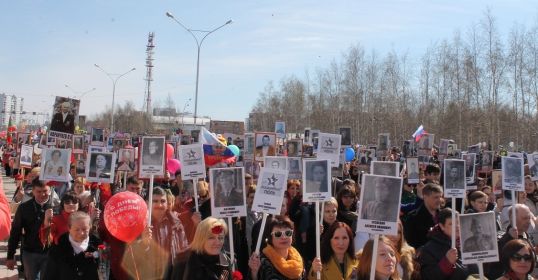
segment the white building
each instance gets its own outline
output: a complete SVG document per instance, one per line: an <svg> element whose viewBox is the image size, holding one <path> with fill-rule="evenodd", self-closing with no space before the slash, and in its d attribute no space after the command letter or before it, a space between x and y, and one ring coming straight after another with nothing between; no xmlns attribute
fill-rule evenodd
<svg viewBox="0 0 538 280"><path fill-rule="evenodd" d="M3 92L0 96L0 124L4 129L8 126L10 117L12 120L12 124L18 125L21 120L21 116L23 109L24 98L21 98L14 95L8 95Z"/></svg>

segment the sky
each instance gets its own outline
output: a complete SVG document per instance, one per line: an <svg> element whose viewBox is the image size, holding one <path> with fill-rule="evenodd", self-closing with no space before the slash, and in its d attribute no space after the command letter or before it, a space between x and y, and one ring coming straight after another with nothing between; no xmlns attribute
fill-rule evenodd
<svg viewBox="0 0 538 280"><path fill-rule="evenodd" d="M2 37L0 48L0 93L14 94L25 99L24 110L31 112L51 112L55 96L79 97L85 92L96 89L82 96L80 114L91 116L110 108L112 101L112 81L93 64L98 64L108 73L120 74L137 68L117 81L115 100L116 105L131 101L141 110L144 100L146 71L145 66L148 32L155 32L155 40L152 97L154 104L163 104L169 95L179 110L194 111L197 48L192 36L164 14L169 11L184 25L191 29L212 30L232 18L233 22L206 37L201 49L198 102L198 115L218 120L244 120L269 81L279 83L284 77L295 76L303 79L306 73L325 68L334 60L338 61L350 46L358 44L381 55L391 52L408 53L411 61L418 61L422 53L433 43L452 38L456 30L463 32L471 26L478 23L488 8L496 18L501 35L506 36L515 23L530 27L536 20L538 13L537 1L514 0L510 1L488 0L399 0L383 1L343 0L323 1L301 0L288 1L228 0L176 1L88 0L84 1L0 0L0 33Z"/></svg>

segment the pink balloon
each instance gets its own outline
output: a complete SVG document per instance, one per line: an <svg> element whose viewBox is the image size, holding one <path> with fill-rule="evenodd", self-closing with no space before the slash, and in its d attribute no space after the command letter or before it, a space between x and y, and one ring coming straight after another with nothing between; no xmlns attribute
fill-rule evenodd
<svg viewBox="0 0 538 280"><path fill-rule="evenodd" d="M171 144L167 143L169 144L166 144L166 156L167 160L171 159L174 155L174 148Z"/></svg>
<svg viewBox="0 0 538 280"><path fill-rule="evenodd" d="M108 230L114 237L127 243L135 240L143 231L147 223L147 206L144 200L140 196L135 193L125 191L116 194L109 199L105 206L104 213L104 221Z"/></svg>
<svg viewBox="0 0 538 280"><path fill-rule="evenodd" d="M180 160L175 159L171 158L173 159L168 159L167 164L167 169L169 172L172 177L174 175L176 171L181 169L181 165L179 161Z"/></svg>

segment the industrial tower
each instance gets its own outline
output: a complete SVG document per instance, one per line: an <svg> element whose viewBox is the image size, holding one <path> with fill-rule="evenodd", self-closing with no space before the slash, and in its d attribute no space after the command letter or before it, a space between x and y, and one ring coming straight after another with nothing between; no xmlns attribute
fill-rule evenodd
<svg viewBox="0 0 538 280"><path fill-rule="evenodd" d="M152 74L152 70L154 66L153 63L153 56L154 52L153 49L155 48L154 41L154 32L150 32L148 35L148 41L146 51L147 56L146 61L146 87L144 99L144 109L149 116L152 116L151 97L151 82L153 81Z"/></svg>

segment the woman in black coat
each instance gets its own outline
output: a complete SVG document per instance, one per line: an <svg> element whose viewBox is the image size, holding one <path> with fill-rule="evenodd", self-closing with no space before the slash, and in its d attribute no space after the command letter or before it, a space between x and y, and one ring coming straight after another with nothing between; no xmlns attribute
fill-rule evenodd
<svg viewBox="0 0 538 280"><path fill-rule="evenodd" d="M98 254L96 254L100 241L94 236L89 234L90 228L90 218L88 214L83 212L78 211L70 215L68 225L69 231L61 236L57 246L52 247L49 252L49 257L46 269L42 279L61 280L95 280L99 279L98 274Z"/></svg>

